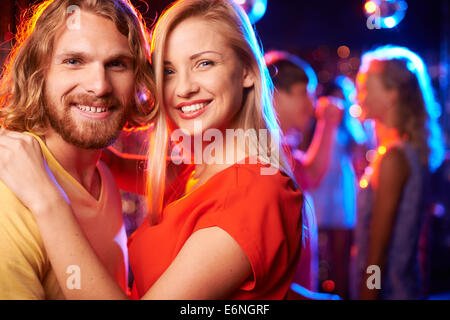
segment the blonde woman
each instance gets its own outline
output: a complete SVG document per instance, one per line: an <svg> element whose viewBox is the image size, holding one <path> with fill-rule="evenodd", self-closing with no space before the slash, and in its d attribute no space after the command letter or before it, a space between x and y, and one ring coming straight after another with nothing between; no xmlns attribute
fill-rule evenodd
<svg viewBox="0 0 450 320"><path fill-rule="evenodd" d="M354 298L369 299L418 299L423 297L423 278L420 272L418 253L418 244L426 208L427 192L427 172L437 168L443 159L443 143L437 120L439 113L439 107L433 95L430 80L424 63L416 54L405 48L388 46L364 54L357 78L358 99L363 111L363 118L375 120L378 145L378 157L365 172L360 184L361 188L358 197L358 213L355 237L357 254L354 277ZM374 276L375 268L382 272Z"/></svg>
<svg viewBox="0 0 450 320"><path fill-rule="evenodd" d="M152 43L152 61L156 77L158 106L154 134L150 146L148 167L148 192L150 196L150 216L129 240L130 263L135 278L134 297L145 299L284 299L292 280L300 253L302 230L302 195L296 186L292 171L280 146L281 139L271 103L271 82L253 30L246 15L233 1L186 0L177 2L164 13L154 28ZM100 299L119 299L126 298L97 259L71 213L71 209L45 171L35 146L31 146L14 168L1 171L0 178L10 185L23 199L36 217L59 282L65 284L67 277L66 270L69 265L79 265L83 281L79 290L63 289L66 298ZM194 158L194 164L187 167L166 190L165 185L169 135L181 138L179 142L186 159ZM9 176L11 172L22 167L33 167L30 184L37 180L46 198L29 201L26 196L29 186L20 185ZM13 152L15 140L21 140L17 133L1 133L0 145L3 153ZM235 132L251 132L243 144L226 132ZM201 161L196 160L199 152L211 156ZM216 148L211 149L213 135ZM65 231L59 232L63 224Z"/></svg>

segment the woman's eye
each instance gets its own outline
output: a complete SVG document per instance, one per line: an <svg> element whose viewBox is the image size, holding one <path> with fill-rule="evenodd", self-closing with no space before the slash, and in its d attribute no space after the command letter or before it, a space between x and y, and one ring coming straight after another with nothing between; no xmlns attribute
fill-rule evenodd
<svg viewBox="0 0 450 320"><path fill-rule="evenodd" d="M164 69L164 75L170 75L174 73L173 70L169 69Z"/></svg>
<svg viewBox="0 0 450 320"><path fill-rule="evenodd" d="M214 62L209 60L205 60L207 61L202 61L199 63L199 67L203 67L210 66L214 65Z"/></svg>

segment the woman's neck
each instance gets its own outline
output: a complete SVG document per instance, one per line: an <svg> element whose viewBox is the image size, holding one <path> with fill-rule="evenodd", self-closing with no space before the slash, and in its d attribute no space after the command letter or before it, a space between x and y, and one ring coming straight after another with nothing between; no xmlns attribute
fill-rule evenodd
<svg viewBox="0 0 450 320"><path fill-rule="evenodd" d="M245 150L245 146L241 146L235 141L227 142L225 137L222 144L219 143L213 146L213 142L207 144L203 143L202 154L202 159L201 163L195 163L195 172L193 177L200 180L206 179L234 164L243 160L248 156L248 152Z"/></svg>
<svg viewBox="0 0 450 320"><path fill-rule="evenodd" d="M384 145L384 146L401 141L403 139L402 138L397 128L389 127L384 124L380 122L376 122L376 126L375 127L378 144L379 145Z"/></svg>

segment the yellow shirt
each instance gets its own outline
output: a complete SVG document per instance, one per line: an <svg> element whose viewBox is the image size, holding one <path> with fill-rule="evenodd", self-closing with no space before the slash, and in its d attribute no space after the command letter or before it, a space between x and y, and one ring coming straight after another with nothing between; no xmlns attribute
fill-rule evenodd
<svg viewBox="0 0 450 320"><path fill-rule="evenodd" d="M32 214L8 188L0 180L0 299L64 299L48 257L36 222ZM127 239L122 217L122 211L120 194L111 173L105 164L99 161L97 168L101 181L101 189L99 199L95 198L59 164L41 139L35 135L30 134L38 140L49 168L69 199L74 213L83 231L97 255L123 290L127 291L128 262ZM28 168L24 168L25 175Z"/></svg>

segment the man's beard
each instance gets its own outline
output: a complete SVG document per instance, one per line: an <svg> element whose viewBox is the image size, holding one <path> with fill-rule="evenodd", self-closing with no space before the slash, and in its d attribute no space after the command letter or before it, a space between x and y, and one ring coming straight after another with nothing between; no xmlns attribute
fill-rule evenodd
<svg viewBox="0 0 450 320"><path fill-rule="evenodd" d="M128 106L124 106L117 98L113 97L103 98L99 99L88 95L69 95L63 101L63 108L62 110L54 100L47 96L45 106L47 117L52 128L67 142L77 147L84 149L102 149L112 144L118 137L126 122L126 111ZM84 120L75 120L72 109L74 104L85 105L91 105L94 103L111 106L110 114L107 119L101 120L97 120L85 118Z"/></svg>

